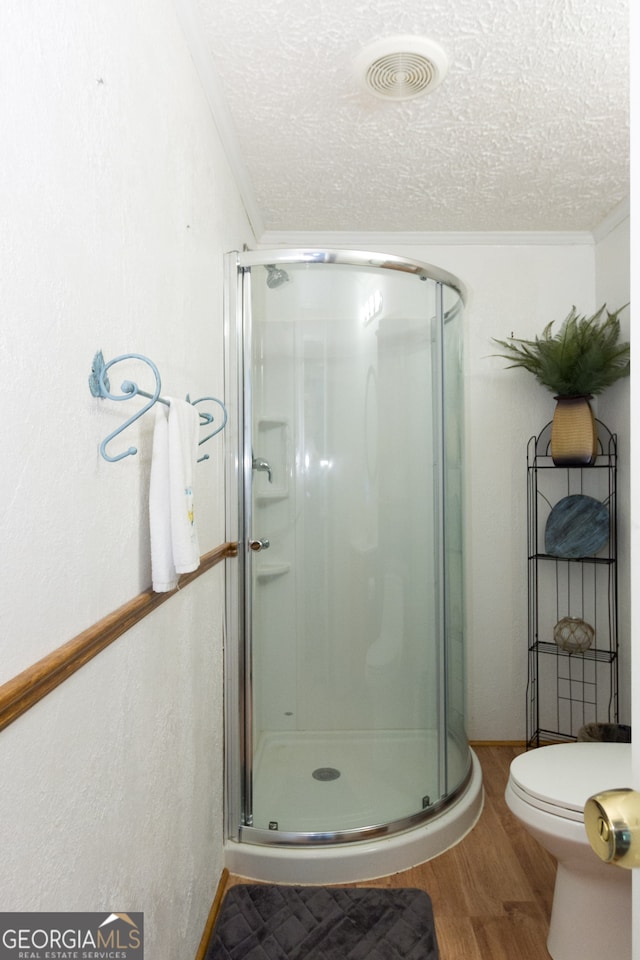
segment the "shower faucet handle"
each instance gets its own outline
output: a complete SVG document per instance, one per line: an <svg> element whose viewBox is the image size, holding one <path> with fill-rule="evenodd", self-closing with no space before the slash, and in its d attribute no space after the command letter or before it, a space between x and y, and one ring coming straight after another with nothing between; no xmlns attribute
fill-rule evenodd
<svg viewBox="0 0 640 960"><path fill-rule="evenodd" d="M264 549L268 549L270 547L270 543L269 539L265 538L258 539L253 539L249 541L249 546L252 551L257 552Z"/></svg>
<svg viewBox="0 0 640 960"><path fill-rule="evenodd" d="M267 460L262 458L256 458L255 455L252 459L252 469L259 471L266 472L267 474L269 483L272 483L272 472L271 467Z"/></svg>

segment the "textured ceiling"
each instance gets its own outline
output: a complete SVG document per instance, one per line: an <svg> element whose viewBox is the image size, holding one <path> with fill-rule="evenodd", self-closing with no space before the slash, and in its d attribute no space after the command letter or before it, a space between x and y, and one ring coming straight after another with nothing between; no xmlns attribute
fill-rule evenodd
<svg viewBox="0 0 640 960"><path fill-rule="evenodd" d="M195 0L260 216L266 230L419 231L566 231L594 229L629 193L628 0L376 0ZM442 45L450 58L450 70L441 85L419 99L388 103L360 90L352 72L353 58L371 40L399 34L424 35Z"/></svg>

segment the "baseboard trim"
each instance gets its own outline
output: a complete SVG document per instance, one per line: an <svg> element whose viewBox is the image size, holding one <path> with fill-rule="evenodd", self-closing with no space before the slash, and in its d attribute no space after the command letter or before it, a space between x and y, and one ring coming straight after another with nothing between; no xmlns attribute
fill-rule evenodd
<svg viewBox="0 0 640 960"><path fill-rule="evenodd" d="M477 747L497 747L501 746L518 747L526 747L527 743L526 740L470 740L469 744L472 748Z"/></svg>
<svg viewBox="0 0 640 960"><path fill-rule="evenodd" d="M227 868L223 868L222 872L207 919L195 960L204 960L209 945L216 920L219 913L226 885L229 878L229 872Z"/></svg>

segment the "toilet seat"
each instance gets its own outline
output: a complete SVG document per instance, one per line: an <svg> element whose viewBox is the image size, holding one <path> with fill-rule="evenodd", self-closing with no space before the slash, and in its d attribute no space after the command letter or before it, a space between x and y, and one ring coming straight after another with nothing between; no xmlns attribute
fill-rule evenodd
<svg viewBox="0 0 640 960"><path fill-rule="evenodd" d="M589 797L601 791L631 786L631 745L623 743L572 743L542 747L523 754L513 760L510 771L509 786L523 802L563 819L582 822L584 805Z"/></svg>

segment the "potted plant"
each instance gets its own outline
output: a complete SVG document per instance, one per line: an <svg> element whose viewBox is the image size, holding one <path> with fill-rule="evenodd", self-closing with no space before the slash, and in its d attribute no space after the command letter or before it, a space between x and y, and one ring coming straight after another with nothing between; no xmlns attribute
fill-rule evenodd
<svg viewBox="0 0 640 960"><path fill-rule="evenodd" d="M522 367L532 373L539 382L554 394L556 401L551 433L551 456L556 465L588 465L594 463L597 453L597 430L589 400L618 380L630 374L630 343L620 343L620 314L627 304L613 312L608 311L605 304L591 317L579 316L574 305L556 334L552 334L553 321L546 326L541 335L531 340L512 338L506 341L494 340L505 352L496 355L510 361L510 367Z"/></svg>

